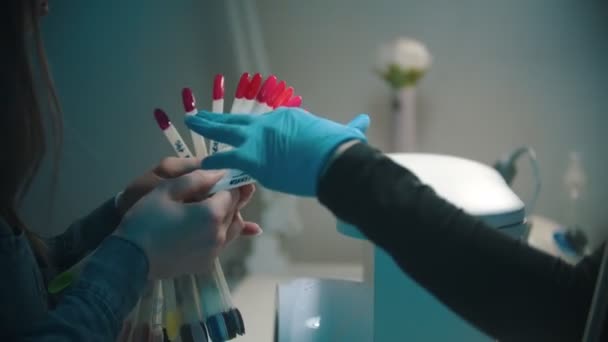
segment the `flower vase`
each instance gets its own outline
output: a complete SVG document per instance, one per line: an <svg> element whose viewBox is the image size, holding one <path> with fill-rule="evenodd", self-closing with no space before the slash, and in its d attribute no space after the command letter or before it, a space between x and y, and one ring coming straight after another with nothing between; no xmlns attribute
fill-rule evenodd
<svg viewBox="0 0 608 342"><path fill-rule="evenodd" d="M416 141L416 103L415 101L416 91L414 86L406 86L395 90L393 106L392 142L391 147L391 152L413 152L417 150Z"/></svg>

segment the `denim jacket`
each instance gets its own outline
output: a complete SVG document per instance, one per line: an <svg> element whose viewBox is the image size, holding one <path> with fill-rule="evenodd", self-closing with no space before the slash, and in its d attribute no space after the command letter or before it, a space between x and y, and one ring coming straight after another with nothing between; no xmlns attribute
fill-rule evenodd
<svg viewBox="0 0 608 342"><path fill-rule="evenodd" d="M143 251L128 241L111 235L121 219L114 206L113 201L109 200L89 215L71 225L64 234L45 240L49 253L49 267L40 267L27 238L23 233L16 235L6 222L0 219L0 269L3 273L0 277L0 340L51 341L114 341L126 316L135 304L146 283L148 264ZM55 305L47 293L46 285L57 273L66 270L93 250L95 250L75 283L63 293L60 301Z"/></svg>

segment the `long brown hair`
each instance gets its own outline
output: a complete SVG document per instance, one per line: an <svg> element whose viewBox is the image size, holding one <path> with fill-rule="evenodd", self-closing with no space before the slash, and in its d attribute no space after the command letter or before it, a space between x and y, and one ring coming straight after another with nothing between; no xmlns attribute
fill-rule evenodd
<svg viewBox="0 0 608 342"><path fill-rule="evenodd" d="M48 147L52 150L54 180L56 176L60 148L62 137L61 109L49 71L40 31L40 8L37 0L3 0L4 7L0 15L1 34L0 44L4 45L0 51L0 117L2 129L0 133L0 195L0 214L15 230L24 230L30 240L35 251L42 252L43 247L38 239L21 224L16 209L29 188ZM45 123L49 124L49 130L45 129Z"/></svg>

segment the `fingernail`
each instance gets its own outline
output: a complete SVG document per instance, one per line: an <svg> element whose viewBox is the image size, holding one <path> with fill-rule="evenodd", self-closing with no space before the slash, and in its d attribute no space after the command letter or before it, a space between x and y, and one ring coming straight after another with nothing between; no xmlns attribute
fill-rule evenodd
<svg viewBox="0 0 608 342"><path fill-rule="evenodd" d="M243 232L242 231L241 236L250 238L257 237L263 234L263 229L262 229L258 227L258 228L257 232L254 233L250 231L248 232Z"/></svg>

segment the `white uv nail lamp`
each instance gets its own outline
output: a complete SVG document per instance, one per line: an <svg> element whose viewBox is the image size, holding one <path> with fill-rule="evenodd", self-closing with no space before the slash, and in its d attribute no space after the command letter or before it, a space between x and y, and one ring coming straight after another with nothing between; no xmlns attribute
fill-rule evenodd
<svg viewBox="0 0 608 342"><path fill-rule="evenodd" d="M277 287L275 341L311 341L315 342L336 341L378 341L466 341L471 342L492 340L450 311L404 273L384 251L370 245L370 258L373 253L372 268L364 281L356 282L343 280L299 279ZM482 219L490 226L516 238L523 237L526 232L524 204L506 183L498 172L491 167L478 162L452 156L425 154L388 154L391 159L409 169L444 198L465 211ZM339 222L336 229L348 237L366 239L355 227Z"/></svg>

